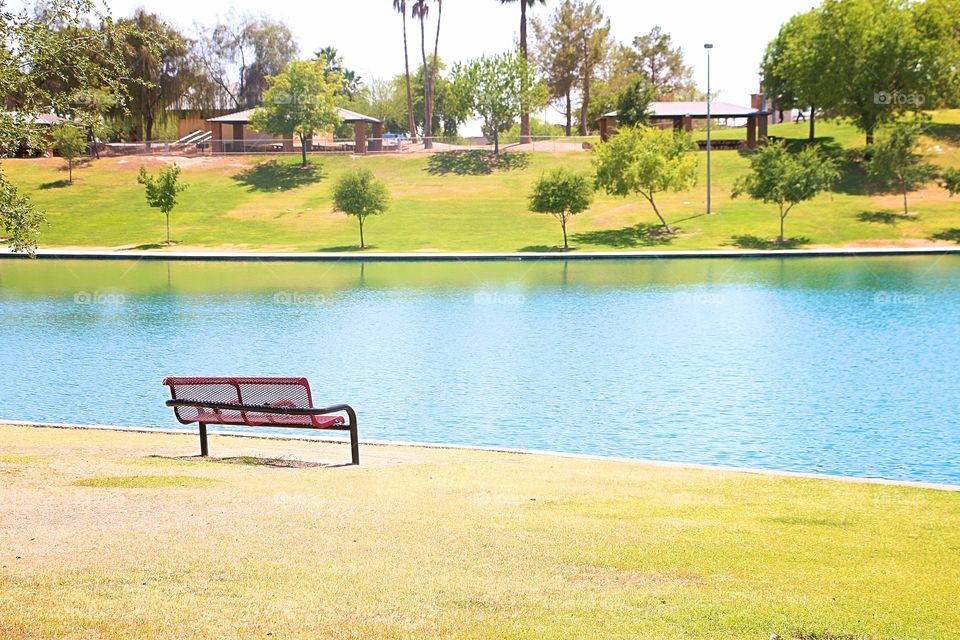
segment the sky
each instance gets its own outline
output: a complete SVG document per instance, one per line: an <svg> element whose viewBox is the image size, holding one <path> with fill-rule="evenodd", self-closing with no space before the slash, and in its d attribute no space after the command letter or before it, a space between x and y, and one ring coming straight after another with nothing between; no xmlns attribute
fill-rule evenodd
<svg viewBox="0 0 960 640"><path fill-rule="evenodd" d="M598 0L601 7L611 21L613 38L626 43L659 24L683 50L688 64L694 68L694 77L701 90L706 90L706 54L702 45L712 42L711 88L716 100L749 106L749 95L758 91L758 71L764 48L787 19L816 5L815 0L780 0L773 2L738 0L698 0L651 2L632 0ZM232 8L239 13L264 13L289 25L302 52L306 56L327 45L338 48L348 68L356 70L365 81L389 78L404 71L401 17L392 10L392 0L352 0L348 2L325 0L231 0L164 0L161 4L136 0L104 0L114 16L127 16L140 6L157 13L189 33L195 24L212 25ZM444 0L439 55L447 64L489 53L498 53L514 46L519 34L519 3L502 5L496 0ZM411 65L419 58L419 24L408 19ZM546 6L538 5L527 14L548 17L560 0L547 0ZM434 5L428 24L430 43L435 26Z"/></svg>

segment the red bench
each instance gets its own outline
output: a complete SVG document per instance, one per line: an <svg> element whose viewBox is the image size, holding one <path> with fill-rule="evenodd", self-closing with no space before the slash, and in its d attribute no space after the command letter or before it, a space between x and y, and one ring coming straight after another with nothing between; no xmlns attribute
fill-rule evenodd
<svg viewBox="0 0 960 640"><path fill-rule="evenodd" d="M170 388L171 398L165 404L173 408L178 421L183 424L199 423L201 456L208 456L206 425L213 424L240 426L326 429L350 432L352 464L359 465L359 445L356 413L349 405L341 404L320 408L314 408L309 383L305 378L233 377L166 377L162 383ZM345 421L344 416L334 414L346 414L349 424Z"/></svg>

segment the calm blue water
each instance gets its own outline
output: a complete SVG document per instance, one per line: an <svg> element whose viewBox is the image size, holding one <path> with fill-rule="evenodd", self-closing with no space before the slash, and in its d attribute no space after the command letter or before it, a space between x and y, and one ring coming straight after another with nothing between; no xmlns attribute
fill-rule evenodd
<svg viewBox="0 0 960 640"><path fill-rule="evenodd" d="M960 370L960 257L473 263L197 263L0 260L0 417L10 419L160 426L175 425L160 379L171 374L307 375L319 402L349 402L358 409L363 438L489 445L960 484Z"/></svg>

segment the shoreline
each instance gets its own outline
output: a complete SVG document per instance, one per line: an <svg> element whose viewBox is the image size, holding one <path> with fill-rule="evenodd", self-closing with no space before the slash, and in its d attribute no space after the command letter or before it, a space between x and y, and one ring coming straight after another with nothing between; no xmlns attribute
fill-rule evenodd
<svg viewBox="0 0 960 640"><path fill-rule="evenodd" d="M364 446L418 448L463 451L476 451L516 455L546 456L555 458L624 463L670 468L757 475L762 476L816 480L933 490L960 493L960 484L954 484L820 473L720 465L639 458L621 457L547 450L512 448L497 446L361 439L360 444ZM0 427L20 427L104 431L135 433L197 436L197 430L191 428L72 424L0 419ZM209 435L281 441L350 444L347 440L323 436L316 436L223 430L211 431Z"/></svg>
<svg viewBox="0 0 960 640"><path fill-rule="evenodd" d="M40 259L214 261L331 262L343 261L364 262L413 262L480 261L569 260L719 259L805 257L868 257L934 255L960 255L960 246L925 246L921 247L882 247L846 248L747 250L581 252L467 252L461 253L439 252L403 252L363 253L351 252L325 253L233 251L177 251L165 252L137 250L38 249L35 255ZM1 249L0 259L30 259L26 254L12 252L8 249Z"/></svg>

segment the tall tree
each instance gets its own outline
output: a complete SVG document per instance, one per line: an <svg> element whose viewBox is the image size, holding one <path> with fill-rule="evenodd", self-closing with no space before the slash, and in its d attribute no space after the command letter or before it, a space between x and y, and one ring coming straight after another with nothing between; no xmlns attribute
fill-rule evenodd
<svg viewBox="0 0 960 640"><path fill-rule="evenodd" d="M581 94L580 135L587 135L592 85L601 67L605 64L611 47L610 34L610 21L604 15L597 0L577 1L575 17L577 27L574 37L575 46L579 54L579 86Z"/></svg>
<svg viewBox="0 0 960 640"><path fill-rule="evenodd" d="M319 65L314 61L295 61L290 63L282 73L269 78L270 87L264 92L264 105L255 111L249 124L256 130L289 138L297 135L301 141L302 167L308 167L306 140L318 131L332 131L340 121L337 106L342 97L338 95L340 85L336 76L328 81Z"/></svg>
<svg viewBox="0 0 960 640"><path fill-rule="evenodd" d="M432 78L430 74L431 67L428 63L426 52L426 36L425 25L429 12L428 0L413 0L412 13L413 18L420 21L422 66L424 102L426 115L424 122L423 136L425 148L429 149L433 148L432 114L433 107L432 100Z"/></svg>
<svg viewBox="0 0 960 640"><path fill-rule="evenodd" d="M542 5L546 5L546 0L519 0L521 12L520 21L519 46L521 55L525 60L529 60L528 53L527 22L527 8L535 6L538 2ZM521 128L521 142L526 143L530 141L530 131L529 108L524 108L520 118ZM519 1L517 0L498 0L502 4L507 4Z"/></svg>
<svg viewBox="0 0 960 640"><path fill-rule="evenodd" d="M909 215L908 204L908 193L921 187L935 177L936 171L917 150L923 122L919 120L896 122L883 132L874 149L867 167L869 176L881 187L897 189L902 195L904 216Z"/></svg>
<svg viewBox="0 0 960 640"><path fill-rule="evenodd" d="M437 22L433 56L431 61L430 74L430 97L428 118L432 121L435 109L436 103L437 86L439 62L438 50L442 11L442 0L434 0L437 7Z"/></svg>
<svg viewBox="0 0 960 640"><path fill-rule="evenodd" d="M416 138L416 129L414 121L413 102L408 50L407 27L407 23L406 19L407 15L406 0L393 0L393 9L400 13L402 17L405 71L406 98L407 110L407 123L409 135L415 140Z"/></svg>
<svg viewBox="0 0 960 640"><path fill-rule="evenodd" d="M503 54L482 57L456 66L453 73L454 90L465 110L481 119L483 134L493 140L495 153L500 153L499 135L508 129L519 117L524 108L543 106L549 98L546 85L536 78L533 68L518 52L513 51Z"/></svg>
<svg viewBox="0 0 960 640"><path fill-rule="evenodd" d="M653 92L654 99L670 101L689 96L695 89L691 68L685 64L684 55L680 47L673 45L670 34L662 31L661 27L655 25L649 33L633 38L632 47L624 48L624 54L630 67L644 79Z"/></svg>
<svg viewBox="0 0 960 640"><path fill-rule="evenodd" d="M565 132L567 136L572 135L572 94L578 81L579 55L572 38L577 29L574 0L563 0L547 23L535 17L531 22L534 34L533 58L538 69L547 80L552 100L562 100L562 108L565 118Z"/></svg>
<svg viewBox="0 0 960 640"><path fill-rule="evenodd" d="M125 42L125 57L131 76L128 85L128 93L130 97L130 109L139 138L146 141L153 140L154 125L165 116L167 108L176 102L185 90L184 80L188 75L187 43L185 38L170 25L164 22L155 14L148 13L141 8L127 22L132 28Z"/></svg>
<svg viewBox="0 0 960 640"><path fill-rule="evenodd" d="M827 88L822 81L820 63L810 43L817 41L820 24L818 13L814 10L793 17L782 25L777 37L768 45L762 64L763 84L764 92L771 98L775 108L781 110L810 108L809 129L809 141L815 140L816 107L824 103Z"/></svg>
<svg viewBox="0 0 960 640"><path fill-rule="evenodd" d="M315 53L315 58L324 70L324 77L329 81L333 80L334 75L338 76L341 87L339 90L340 94L350 99L362 88L361 77L354 71L345 67L343 59L335 47L327 46Z"/></svg>

